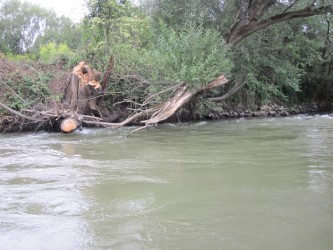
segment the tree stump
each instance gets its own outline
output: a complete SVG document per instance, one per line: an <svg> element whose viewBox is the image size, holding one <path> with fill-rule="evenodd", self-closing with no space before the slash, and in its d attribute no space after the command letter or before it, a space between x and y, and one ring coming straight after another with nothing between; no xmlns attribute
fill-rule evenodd
<svg viewBox="0 0 333 250"><path fill-rule="evenodd" d="M65 90L64 96L62 101L64 108L69 110L69 114L62 121L60 126L62 132L68 133L72 132L79 127L80 123L79 119L79 115L87 115L101 117L97 104L97 100L102 91L102 87L98 81L100 78L101 73L97 71L84 62L80 62L73 70L68 80L67 86Z"/></svg>

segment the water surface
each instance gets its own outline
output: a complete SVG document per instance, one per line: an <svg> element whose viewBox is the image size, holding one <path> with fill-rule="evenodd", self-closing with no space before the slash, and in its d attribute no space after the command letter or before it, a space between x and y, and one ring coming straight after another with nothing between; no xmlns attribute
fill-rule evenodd
<svg viewBox="0 0 333 250"><path fill-rule="evenodd" d="M0 245L2 250L23 249L214 249L333 249L333 114L332 115L300 116L285 118L245 119L184 124L167 124L145 130L127 137L132 128L112 129L87 129L71 134L27 133L0 135Z"/></svg>

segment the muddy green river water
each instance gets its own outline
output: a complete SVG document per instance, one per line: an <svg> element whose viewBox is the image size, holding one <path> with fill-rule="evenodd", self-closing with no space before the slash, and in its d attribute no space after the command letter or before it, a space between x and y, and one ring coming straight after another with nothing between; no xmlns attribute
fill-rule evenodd
<svg viewBox="0 0 333 250"><path fill-rule="evenodd" d="M69 135L43 132L0 135L0 250L79 249L204 249L251 249L333 250L333 114L311 116L299 116L284 118L246 119L176 124L166 124L127 136L132 128L112 129L85 129Z"/></svg>

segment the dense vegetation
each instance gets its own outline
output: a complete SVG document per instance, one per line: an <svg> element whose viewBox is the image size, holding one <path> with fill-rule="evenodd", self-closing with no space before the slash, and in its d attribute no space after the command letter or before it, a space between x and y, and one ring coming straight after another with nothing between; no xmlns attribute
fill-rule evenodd
<svg viewBox="0 0 333 250"><path fill-rule="evenodd" d="M61 79L61 73L69 70L80 61L84 60L101 72L105 71L112 54L116 59L105 101L111 108L116 103L128 103L136 108L142 108L142 103L149 98L148 105L162 102L169 98L175 86L185 82L193 89L199 88L223 73L230 81L227 86L217 88L196 98L189 106L184 108L181 112L190 113L192 117L204 117L214 109L218 109L222 101L230 104L256 108L268 103L276 103L287 105L302 103L316 103L323 110L331 110L333 99L333 33L332 24L333 18L331 1L285 0L260 1L220 0L145 0L135 4L127 0L86 0L88 13L80 23L74 23L67 17L59 17L52 11L44 9L36 5L16 0L6 0L0 4L0 58L3 68L15 69L0 72L1 82L3 91L0 95L0 101L17 110L42 103L46 105L53 99L58 98L61 93L54 90L50 84L56 78ZM52 67L58 70L46 71L47 67ZM29 66L33 73L25 74Z"/></svg>

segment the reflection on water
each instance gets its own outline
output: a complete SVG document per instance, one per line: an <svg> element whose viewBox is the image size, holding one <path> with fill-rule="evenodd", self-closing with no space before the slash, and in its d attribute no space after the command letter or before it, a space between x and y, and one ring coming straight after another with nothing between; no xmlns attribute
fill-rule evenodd
<svg viewBox="0 0 333 250"><path fill-rule="evenodd" d="M87 129L70 135L41 133L0 135L0 249L306 249L333 249L333 115L321 116L303 116L249 120L245 119L187 124L167 124L126 137L131 128L116 129Z"/></svg>
<svg viewBox="0 0 333 250"><path fill-rule="evenodd" d="M71 142L69 143L64 143L60 146L62 146L62 152L63 152L65 156L70 157L74 156L76 153L76 151L75 144Z"/></svg>

